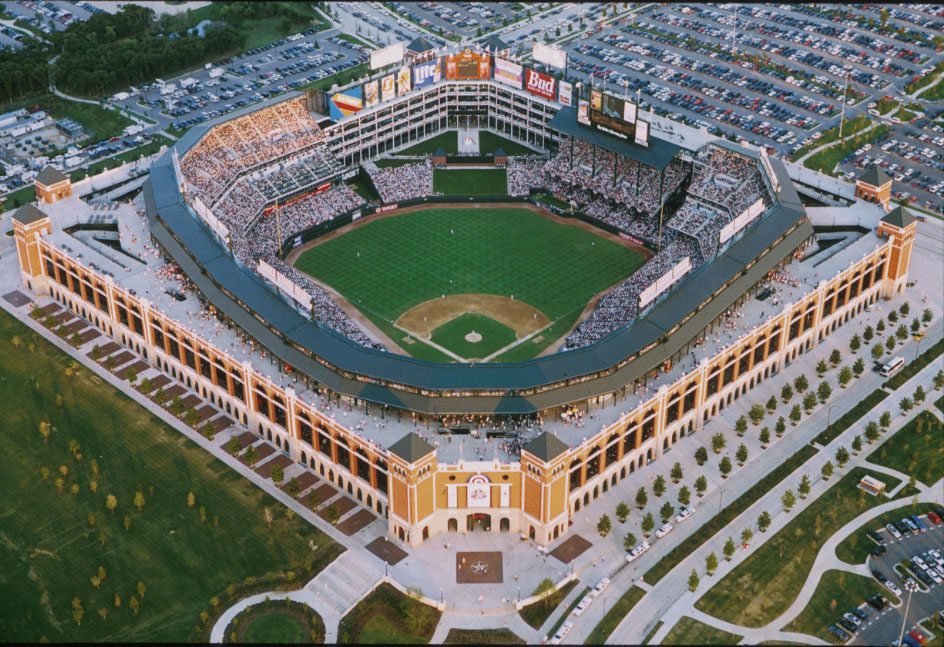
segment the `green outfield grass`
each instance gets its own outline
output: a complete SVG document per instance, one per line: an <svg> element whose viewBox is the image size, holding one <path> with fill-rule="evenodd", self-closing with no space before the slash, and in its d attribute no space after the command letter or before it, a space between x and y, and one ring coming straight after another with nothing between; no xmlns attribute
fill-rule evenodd
<svg viewBox="0 0 944 647"><path fill-rule="evenodd" d="M323 566L341 552L341 547L299 518L288 518L284 506L83 367L70 374L72 359L0 310L0 374L3 384L0 412L6 433L0 434L0 452L5 458L0 478L5 502L0 513L0 584L4 602L0 611L0 636L10 642L188 642L203 610L212 613L210 599L218 595L226 608L227 587L246 588L247 580L294 569L299 586L303 583L304 561ZM47 442L39 434L39 422L47 418L53 427ZM77 624L72 609L76 597L83 612ZM105 506L108 494L116 497L117 507L112 511ZM133 503L138 490L143 496L140 509ZM272 513L271 528L265 522L265 509ZM187 505L189 491L196 496L193 507ZM106 577L95 585L99 567Z"/></svg>
<svg viewBox="0 0 944 647"><path fill-rule="evenodd" d="M553 334L561 335L595 294L608 288L637 270L645 262L642 254L578 226L562 224L522 208L442 208L433 207L412 213L365 221L344 234L305 251L296 262L298 268L337 290L411 355L434 361L451 361L445 356L419 341L410 345L401 342L405 334L391 325L407 309L444 294L488 294L511 296L543 312L552 321L560 321ZM544 347L529 341L522 344L519 359L531 358Z"/></svg>
<svg viewBox="0 0 944 647"><path fill-rule="evenodd" d="M476 358L481 359L517 340L515 331L487 316L477 313L466 313L442 325L433 332L431 341L458 354L464 358ZM481 336L481 340L477 342L465 340L466 335L474 332Z"/></svg>
<svg viewBox="0 0 944 647"><path fill-rule="evenodd" d="M507 195L507 174L505 169L472 170L448 169L434 169L433 174L433 191L448 196L500 196Z"/></svg>

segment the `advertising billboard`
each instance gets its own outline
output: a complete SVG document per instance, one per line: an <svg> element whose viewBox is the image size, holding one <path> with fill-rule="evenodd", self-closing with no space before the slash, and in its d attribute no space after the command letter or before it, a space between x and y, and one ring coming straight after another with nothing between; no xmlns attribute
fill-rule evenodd
<svg viewBox="0 0 944 647"><path fill-rule="evenodd" d="M411 73L409 67L402 67L397 74L397 92L398 96L408 93L411 89Z"/></svg>
<svg viewBox="0 0 944 647"><path fill-rule="evenodd" d="M399 42L381 49L370 52L370 69L373 70L377 69L398 63L404 59L404 42Z"/></svg>
<svg viewBox="0 0 944 647"><path fill-rule="evenodd" d="M624 104L623 119L628 123L634 124L636 122L637 114L637 105L628 100L626 100Z"/></svg>
<svg viewBox="0 0 944 647"><path fill-rule="evenodd" d="M361 86L356 86L334 93L329 100L329 116L332 120L336 121L356 113L364 107L363 102L363 95Z"/></svg>
<svg viewBox="0 0 944 647"><path fill-rule="evenodd" d="M626 140L633 140L637 135L637 126L636 122L637 112L636 106L625 99L595 89L590 92L590 104L589 119L592 126L599 130ZM648 129L646 129L644 142L648 142Z"/></svg>
<svg viewBox="0 0 944 647"><path fill-rule="evenodd" d="M535 40L532 54L533 60L563 70L566 66L566 53L561 49Z"/></svg>
<svg viewBox="0 0 944 647"><path fill-rule="evenodd" d="M364 86L364 104L369 107L375 105L380 102L379 91L379 82L376 80L368 82Z"/></svg>
<svg viewBox="0 0 944 647"><path fill-rule="evenodd" d="M577 118L578 122L587 126L591 125L589 114L589 102L582 99L578 101L578 107Z"/></svg>
<svg viewBox="0 0 944 647"><path fill-rule="evenodd" d="M413 66L413 86L418 89L434 83L438 83L441 78L441 69L439 59Z"/></svg>
<svg viewBox="0 0 944 647"><path fill-rule="evenodd" d="M568 107L572 106L572 84L564 81L559 81L559 101L563 106Z"/></svg>
<svg viewBox="0 0 944 647"><path fill-rule="evenodd" d="M522 80L522 66L518 64L502 59L495 58L495 66L494 77L496 81L521 89Z"/></svg>
<svg viewBox="0 0 944 647"><path fill-rule="evenodd" d="M556 99L555 90L555 79L548 75L536 71L532 69L525 69L525 89L530 93L551 100Z"/></svg>
<svg viewBox="0 0 944 647"><path fill-rule="evenodd" d="M649 132L649 122L638 120L635 125L635 130L634 143L644 146L648 146Z"/></svg>
<svg viewBox="0 0 944 647"><path fill-rule="evenodd" d="M476 53L468 48L462 52L445 57L445 78L456 80L483 80L490 78L490 56L486 54Z"/></svg>
<svg viewBox="0 0 944 647"><path fill-rule="evenodd" d="M380 80L381 88L381 101L387 101L393 99L396 95L395 81L396 75L391 74L384 77Z"/></svg>

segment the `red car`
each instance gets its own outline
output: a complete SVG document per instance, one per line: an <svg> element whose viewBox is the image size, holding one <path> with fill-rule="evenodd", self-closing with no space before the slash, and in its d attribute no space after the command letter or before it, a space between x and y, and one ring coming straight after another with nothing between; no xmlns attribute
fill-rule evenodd
<svg viewBox="0 0 944 647"><path fill-rule="evenodd" d="M927 518L934 523L940 526L944 520L933 511L927 511Z"/></svg>
<svg viewBox="0 0 944 647"><path fill-rule="evenodd" d="M923 633L914 629L910 631L909 630L908 634L911 638L921 644L923 644L927 641L927 637Z"/></svg>

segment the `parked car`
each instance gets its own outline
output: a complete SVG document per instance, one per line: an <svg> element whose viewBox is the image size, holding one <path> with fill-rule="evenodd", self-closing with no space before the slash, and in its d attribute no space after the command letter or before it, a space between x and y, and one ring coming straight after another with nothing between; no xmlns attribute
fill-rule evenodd
<svg viewBox="0 0 944 647"><path fill-rule="evenodd" d="M843 614L842 618L846 620L851 623L857 627L861 624L861 620L857 616L850 612L847 612Z"/></svg>
<svg viewBox="0 0 944 647"><path fill-rule="evenodd" d="M885 525L887 530L895 539L901 539L902 535L898 530L891 522Z"/></svg>
<svg viewBox="0 0 944 647"><path fill-rule="evenodd" d="M592 597L590 595L586 595L577 605L573 612L575 616L579 616L588 608L592 601Z"/></svg>
<svg viewBox="0 0 944 647"><path fill-rule="evenodd" d="M665 523L657 529L655 534L657 538L663 537L673 530L674 526L669 523Z"/></svg>
<svg viewBox="0 0 944 647"><path fill-rule="evenodd" d="M870 551L870 554L874 557L880 557L884 555L887 551L886 547L881 545L873 547Z"/></svg>
<svg viewBox="0 0 944 647"><path fill-rule="evenodd" d="M694 511L694 509L688 506L683 506L679 511L675 518L676 523L679 523L689 517Z"/></svg>
<svg viewBox="0 0 944 647"><path fill-rule="evenodd" d="M604 578L592 589L591 593L593 597L597 597L607 588L610 583L610 578Z"/></svg>
<svg viewBox="0 0 944 647"><path fill-rule="evenodd" d="M849 638L849 635L834 625L829 625L828 630L830 633L840 640L844 642Z"/></svg>

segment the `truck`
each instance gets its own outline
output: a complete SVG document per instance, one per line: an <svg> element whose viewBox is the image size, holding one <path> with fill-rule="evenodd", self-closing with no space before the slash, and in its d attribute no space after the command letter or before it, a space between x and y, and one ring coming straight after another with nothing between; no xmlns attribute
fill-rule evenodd
<svg viewBox="0 0 944 647"><path fill-rule="evenodd" d="M187 77L189 78L181 79L180 84L181 88L188 89L197 85L199 85L199 81L193 77Z"/></svg>
<svg viewBox="0 0 944 647"><path fill-rule="evenodd" d="M134 135L143 131L145 126L141 124L132 124L124 129L123 134L127 136Z"/></svg>
<svg viewBox="0 0 944 647"><path fill-rule="evenodd" d="M209 77L212 79L220 77L224 74L224 68L215 68L211 69L210 68Z"/></svg>
<svg viewBox="0 0 944 647"><path fill-rule="evenodd" d="M177 89L176 83L168 83L161 85L160 90L160 95L168 95L174 93Z"/></svg>
<svg viewBox="0 0 944 647"><path fill-rule="evenodd" d="M115 94L113 98L114 101L123 101L127 99L131 96L128 92L120 92L116 94Z"/></svg>

